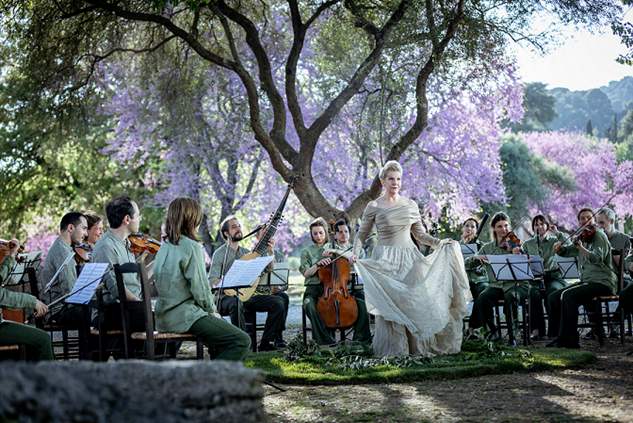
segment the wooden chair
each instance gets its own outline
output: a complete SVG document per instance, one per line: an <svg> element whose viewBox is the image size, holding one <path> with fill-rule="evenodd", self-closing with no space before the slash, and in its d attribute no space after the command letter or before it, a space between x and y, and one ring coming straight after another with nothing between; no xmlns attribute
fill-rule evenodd
<svg viewBox="0 0 633 423"><path fill-rule="evenodd" d="M24 362L26 359L26 349L25 345L21 344L14 345L0 346L0 360L11 359Z"/></svg>
<svg viewBox="0 0 633 423"><path fill-rule="evenodd" d="M152 360L164 359L172 357L167 356L167 345L171 344L174 345L186 341L195 341L197 353L194 359L203 360L204 356L204 347L202 337L191 334L167 333L162 333L155 330L154 317L152 308L150 288L146 270L145 263L127 263L122 265L115 264L114 266L118 289L120 293L124 292L125 288L123 281L122 275L128 273L135 273L139 275L142 291L142 301L128 301L122 295L120 299L123 318L124 339L126 352L126 358L130 358L134 356L132 345L132 341L144 341L145 345L145 355L147 359ZM129 311L135 309L143 309L145 321L145 331L132 333L130 329L129 315ZM165 345L165 354L156 354L156 348L159 345Z"/></svg>
<svg viewBox="0 0 633 423"><path fill-rule="evenodd" d="M312 327L307 324L308 319L303 305L302 306L302 330L303 340L304 346L307 346L307 334L308 332L312 333ZM339 342L343 343L347 339L347 335L353 332L354 328L352 328L345 330L339 330L340 339ZM329 332L336 341L336 330L330 330ZM312 334L312 340L314 337Z"/></svg>
<svg viewBox="0 0 633 423"><path fill-rule="evenodd" d="M531 328L529 316L530 304L529 296L526 298L521 300L518 305L521 309L521 319L513 325L520 328L521 336L524 346L528 347L530 332L531 334ZM495 306L495 323L500 335L502 329L508 330L508 325L506 320L502 320L502 315L499 308L505 304L505 300L499 300Z"/></svg>
<svg viewBox="0 0 633 423"><path fill-rule="evenodd" d="M245 325L246 333L250 336L251 340L252 351L257 353L257 331L263 331L266 325L262 324L257 324L257 312L249 310L245 308L244 311Z"/></svg>
<svg viewBox="0 0 633 423"><path fill-rule="evenodd" d="M108 348L108 343L110 339L114 339L123 343L123 338L124 334L123 330L106 330L103 325L106 317L105 308L114 306L119 307L121 306L117 304L113 304L106 306L103 299L103 294L101 289L97 289L96 296L97 299L90 302L88 307L97 309L97 314L96 327L90 331L90 335L94 337L98 340L98 350L92 352L92 360L107 361L111 354L125 354L125 350L124 346L114 347Z"/></svg>

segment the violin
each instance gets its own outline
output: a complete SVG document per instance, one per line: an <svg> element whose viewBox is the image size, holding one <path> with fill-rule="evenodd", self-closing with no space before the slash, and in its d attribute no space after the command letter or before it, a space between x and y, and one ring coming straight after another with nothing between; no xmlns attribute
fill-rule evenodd
<svg viewBox="0 0 633 423"><path fill-rule="evenodd" d="M581 232L576 236L572 238L572 241L575 246L588 241L593 237L598 227L598 225L594 223L592 224L587 226L583 228Z"/></svg>
<svg viewBox="0 0 633 423"><path fill-rule="evenodd" d="M127 237L131 244L131 248L134 254L137 255L147 251L152 254L156 255L161 245L161 243L152 238L142 234L132 234Z"/></svg>
<svg viewBox="0 0 633 423"><path fill-rule="evenodd" d="M351 277L351 267L347 260L339 260L340 256L333 256L331 263L318 269L318 275L324 286L324 294L318 299L317 306L317 310L324 322L326 327L330 329L341 330L347 329L354 325L358 317L358 307L355 300L346 289ZM334 243L335 223L332 219L329 223L330 228L329 231L333 250L335 247Z"/></svg>
<svg viewBox="0 0 633 423"><path fill-rule="evenodd" d="M91 261L92 247L90 244L77 244L72 247L75 253L75 259L78 264L85 263Z"/></svg>
<svg viewBox="0 0 633 423"><path fill-rule="evenodd" d="M10 241L0 239L0 262L6 256L11 249L16 246ZM26 253L24 245L20 245L17 252L15 256L16 262L21 263L25 262L25 257L21 257L17 255Z"/></svg>
<svg viewBox="0 0 633 423"><path fill-rule="evenodd" d="M508 251L512 251L515 248L520 248L521 253L524 254L524 252L522 248L522 241L518 238L514 232L515 231L512 231L506 235L504 245L503 243L502 248L507 248Z"/></svg>

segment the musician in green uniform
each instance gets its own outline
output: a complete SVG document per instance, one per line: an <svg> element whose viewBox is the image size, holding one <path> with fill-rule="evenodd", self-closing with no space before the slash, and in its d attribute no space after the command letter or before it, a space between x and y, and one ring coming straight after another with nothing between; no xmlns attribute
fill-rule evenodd
<svg viewBox="0 0 633 423"><path fill-rule="evenodd" d="M481 265L471 268L467 268L466 270L468 277L470 290L473 297L473 301L476 301L479 295L485 290L489 283L488 277L485 267ZM474 237L479 227L479 221L474 217L469 217L464 222L462 226L462 233L460 241L461 246L471 244ZM483 241L477 239L475 243L477 247L477 252L484 245Z"/></svg>
<svg viewBox="0 0 633 423"><path fill-rule="evenodd" d="M541 335L545 335L545 321L543 311L543 299L545 299L545 306L547 307L547 299L549 295L558 290L567 286L567 284L563 278L556 259L556 254L553 249L553 245L557 242L565 242L565 235L558 231L556 225L550 225L546 217L541 214L536 214L532 220L532 229L535 236L527 240L523 244L523 248L526 253L530 255L537 255L541 256L545 273L542 277L542 281L534 281L530 282L530 290L531 318L532 332L531 339L539 340ZM557 331L552 331L550 325L550 331L547 336L557 336ZM549 231L553 234L551 236L547 235Z"/></svg>
<svg viewBox="0 0 633 423"><path fill-rule="evenodd" d="M633 284L629 284L629 286L622 290L619 295L619 306L624 308L625 313L633 313ZM625 269L629 274L629 276L633 277L633 250L631 250L625 261ZM633 245L630 246L633 248Z"/></svg>
<svg viewBox="0 0 633 423"><path fill-rule="evenodd" d="M258 351L268 351L276 349L274 345L275 335L283 332L287 310L287 304L282 297L275 295L262 295L256 291L249 299L243 302L238 300L236 296L217 294L222 295L219 307L222 313L229 315L233 324L245 331L245 325L244 308L256 312L264 312L268 313L260 345ZM241 224L235 216L229 216L220 224L220 232L226 243L216 250L212 258L212 263L208 275L208 279L211 287L219 287L223 276L227 273L235 261L240 259L251 251L238 245L243 238ZM273 256L274 252L275 239L271 238L268 244L268 254ZM227 251L226 268L222 269ZM269 265L272 270L274 266L274 261Z"/></svg>
<svg viewBox="0 0 633 423"><path fill-rule="evenodd" d="M5 346L19 344L25 345L26 349L26 360L31 361L53 360L54 358L51 339L50 335L39 329L15 322L8 321L4 321L0 310L0 346ZM0 307L15 310L26 308L34 308L37 318L44 316L48 311L48 307L31 295L23 293L10 291L0 287ZM2 283L10 273L15 264L15 255L20 245L18 240L14 239L10 241L12 247L0 264L0 283Z"/></svg>
<svg viewBox="0 0 633 423"><path fill-rule="evenodd" d="M327 224L323 218L318 218L310 224L309 228L313 244L302 251L299 270L305 278L306 289L304 293L303 304L305 312L311 322L313 335L319 345L333 346L337 344L327 328L317 309L318 298L324 294L324 287L318 275L318 269L333 262L329 257L324 258L326 251L326 245L329 239L327 231ZM361 315L361 306L354 328L354 341L368 342L372 339L365 306L365 315ZM357 305L364 300L356 299Z"/></svg>
<svg viewBox="0 0 633 423"><path fill-rule="evenodd" d="M554 250L562 257L578 257L580 277L580 283L573 284L553 292L548 298L550 332L558 330L558 338L546 346L551 347L580 348L578 330L578 309L581 304L586 309L592 306L591 300L596 297L614 295L616 291L616 278L612 266L611 247L608 238L602 229L598 228L593 235L584 241L577 240L573 245L563 245L559 242L554 244ZM583 208L577 215L578 221L582 227L588 226L595 223L593 210L589 208Z"/></svg>
<svg viewBox="0 0 633 423"><path fill-rule="evenodd" d="M474 330L486 325L491 328L493 333L498 332L493 320L494 314L494 307L500 299L504 299L504 313L508 324L509 346L516 346L516 334L515 321L518 317L518 305L520 301L528 297L529 285L527 281L497 281L491 266L487 260L486 255L496 255L519 254L518 248L509 249L505 241L506 236L510 233L511 225L510 219L505 213L499 212L493 216L491 223L494 240L483 245L476 256L472 256L465 260L466 269L474 268L480 265L485 265L489 281L489 285L478 297L473 306L473 311L469 320L469 326L468 330L471 337L474 336Z"/></svg>
<svg viewBox="0 0 633 423"><path fill-rule="evenodd" d="M214 299L205 272L205 263L203 250L196 236L203 218L202 210L198 202L189 198L181 197L176 199L169 205L165 230L167 237L157 253L154 266L155 283L159 296L155 307L156 329L161 332L186 333L202 336L212 359L243 361L249 352L251 341L247 334L214 314L216 310Z"/></svg>

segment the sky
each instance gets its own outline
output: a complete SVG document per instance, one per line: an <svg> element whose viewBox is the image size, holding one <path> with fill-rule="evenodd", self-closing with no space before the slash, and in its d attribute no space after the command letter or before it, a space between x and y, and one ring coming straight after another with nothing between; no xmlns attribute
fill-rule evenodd
<svg viewBox="0 0 633 423"><path fill-rule="evenodd" d="M592 34L588 31L584 30L569 29L565 31L559 47L552 47L548 54L543 55L533 52L528 48L522 47L514 48L523 82L542 82L548 84L548 88L564 87L574 91L601 87L607 85L610 81L619 80L626 76L633 76L633 67L619 64L614 60L621 54L626 53L626 47L620 43L620 38L612 34L611 28L605 28L602 32ZM633 12L629 11L626 18L629 22L633 17Z"/></svg>

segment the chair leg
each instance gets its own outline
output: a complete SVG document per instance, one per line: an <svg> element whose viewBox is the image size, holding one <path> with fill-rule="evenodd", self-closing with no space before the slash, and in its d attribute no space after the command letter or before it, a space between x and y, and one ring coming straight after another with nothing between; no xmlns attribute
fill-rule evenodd
<svg viewBox="0 0 633 423"><path fill-rule="evenodd" d="M68 337L68 330L63 329L65 330L62 330L62 335L63 345L62 343L63 349L63 356L65 361L69 360L69 356Z"/></svg>
<svg viewBox="0 0 633 423"><path fill-rule="evenodd" d="M604 331L602 307L603 305L602 301L599 297L596 301L596 332L600 346L603 348L605 340L604 342L605 335ZM606 304L608 308L608 303L606 303Z"/></svg>
<svg viewBox="0 0 633 423"><path fill-rule="evenodd" d="M201 337L197 337L196 343L197 351L197 360L203 360L204 358L204 346L203 341Z"/></svg>
<svg viewBox="0 0 633 423"><path fill-rule="evenodd" d="M304 307L302 305L302 327L303 341L304 347L307 347L307 340L306 315Z"/></svg>
<svg viewBox="0 0 633 423"><path fill-rule="evenodd" d="M19 343L18 348L19 361L25 362L26 360L26 349L25 345Z"/></svg>

